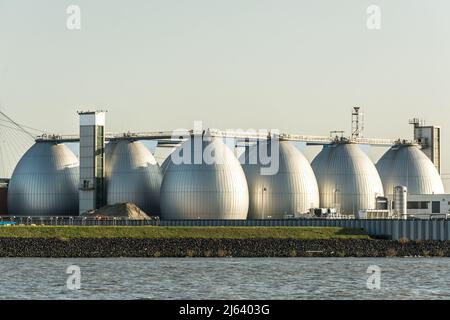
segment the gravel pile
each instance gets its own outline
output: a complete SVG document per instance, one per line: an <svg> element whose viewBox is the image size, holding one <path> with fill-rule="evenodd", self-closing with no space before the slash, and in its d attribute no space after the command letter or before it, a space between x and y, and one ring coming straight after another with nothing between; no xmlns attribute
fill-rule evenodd
<svg viewBox="0 0 450 320"><path fill-rule="evenodd" d="M83 213L82 216L91 217L99 217L97 218L106 217L119 217L132 219L139 220L145 220L152 219L134 203L119 203L121 204L108 205L96 210Z"/></svg>

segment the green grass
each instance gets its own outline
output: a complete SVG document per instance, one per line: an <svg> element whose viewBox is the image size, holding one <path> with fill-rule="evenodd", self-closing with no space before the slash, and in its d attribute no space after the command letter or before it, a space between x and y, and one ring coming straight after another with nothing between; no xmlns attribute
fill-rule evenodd
<svg viewBox="0 0 450 320"><path fill-rule="evenodd" d="M243 239L247 238L320 239L367 239L370 237L361 230L357 229L330 227L162 227L156 226L130 227L118 226L114 227L76 226L10 226L6 227L0 227L0 237L41 238L58 238L62 239L81 238L224 238L228 239L233 238Z"/></svg>

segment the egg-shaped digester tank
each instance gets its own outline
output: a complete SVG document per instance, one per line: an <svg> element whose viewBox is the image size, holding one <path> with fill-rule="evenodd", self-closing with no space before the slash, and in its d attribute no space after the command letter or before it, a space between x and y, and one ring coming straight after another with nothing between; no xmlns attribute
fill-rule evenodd
<svg viewBox="0 0 450 320"><path fill-rule="evenodd" d="M187 140L173 152L163 178L161 190L161 219L247 219L249 197L247 183L243 170L238 160L230 149L217 137L204 137L195 135Z"/></svg>
<svg viewBox="0 0 450 320"><path fill-rule="evenodd" d="M324 146L323 150L316 156L312 163L312 167L315 173L319 187L321 208L335 208L344 214L351 214L356 215L359 210L376 209L376 198L384 195L383 187L378 173L372 161L360 148L357 144L340 142Z"/></svg>
<svg viewBox="0 0 450 320"><path fill-rule="evenodd" d="M105 151L105 170L107 202L110 205L121 203L130 202L135 204L142 210L149 215L159 215L160 211L159 201L162 178L162 174L158 164L152 154L144 144L138 141L126 140L110 141L106 146Z"/></svg>
<svg viewBox="0 0 450 320"><path fill-rule="evenodd" d="M14 171L9 185L8 196L8 201L9 215L20 216L78 216L78 201L79 163L77 157L65 144L48 141L37 141L23 156L18 163Z"/></svg>
<svg viewBox="0 0 450 320"><path fill-rule="evenodd" d="M282 219L290 215L298 216L298 214L309 212L309 209L319 207L319 192L316 178L310 164L303 154L293 145L287 141L271 141L267 142L261 142L246 149L244 153L240 156L240 161L247 179L250 201L248 219ZM266 154L270 154L270 162L267 164L261 160ZM278 150L273 148L277 155L270 151L274 144L278 144ZM273 170L261 171L262 167L268 169L271 165ZM262 149L262 144L265 144Z"/></svg>
<svg viewBox="0 0 450 320"><path fill-rule="evenodd" d="M436 168L432 162L420 149L418 145L405 143L393 146L381 157L376 166L381 178L386 196L393 198L394 188L397 186L406 186L408 190L408 194L416 195L423 194L445 194L442 180Z"/></svg>

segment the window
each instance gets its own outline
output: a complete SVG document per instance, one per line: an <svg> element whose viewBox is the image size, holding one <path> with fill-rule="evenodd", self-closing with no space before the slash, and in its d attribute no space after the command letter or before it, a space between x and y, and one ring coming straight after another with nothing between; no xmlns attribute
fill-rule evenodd
<svg viewBox="0 0 450 320"><path fill-rule="evenodd" d="M423 201L412 201L408 202L408 209L429 209L429 202Z"/></svg>
<svg viewBox="0 0 450 320"><path fill-rule="evenodd" d="M440 213L441 211L441 206L439 201L433 201L432 204L432 213Z"/></svg>

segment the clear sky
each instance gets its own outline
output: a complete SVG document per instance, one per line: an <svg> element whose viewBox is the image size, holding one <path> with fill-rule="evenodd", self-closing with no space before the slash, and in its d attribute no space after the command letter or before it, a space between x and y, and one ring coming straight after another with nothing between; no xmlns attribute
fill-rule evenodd
<svg viewBox="0 0 450 320"><path fill-rule="evenodd" d="M192 127L194 120L203 120L206 126L220 128L276 128L284 132L327 136L330 130L349 130L351 106L364 107L366 124L365 135L369 137L409 138L413 135L407 120L412 117L422 117L429 124L443 125L444 172L450 171L450 0L340 0L278 0L119 0L0 0L0 102L2 109L19 122L35 127L64 134L78 133L77 109L108 109L108 131L145 131ZM77 4L81 10L81 30L68 30L66 8ZM381 10L381 30L369 30L366 25L369 5L378 5Z"/></svg>

